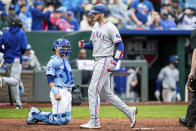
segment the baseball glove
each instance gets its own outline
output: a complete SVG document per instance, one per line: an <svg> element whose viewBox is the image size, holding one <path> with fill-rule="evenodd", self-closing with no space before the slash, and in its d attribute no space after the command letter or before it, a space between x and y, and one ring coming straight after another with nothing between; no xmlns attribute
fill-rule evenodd
<svg viewBox="0 0 196 131"><path fill-rule="evenodd" d="M196 79L194 78L190 78L190 81L187 82L187 86L189 91L193 93L195 93L196 91Z"/></svg>
<svg viewBox="0 0 196 131"><path fill-rule="evenodd" d="M72 105L75 106L76 105L77 106L81 104L81 94L79 88L75 87L73 87L72 90Z"/></svg>

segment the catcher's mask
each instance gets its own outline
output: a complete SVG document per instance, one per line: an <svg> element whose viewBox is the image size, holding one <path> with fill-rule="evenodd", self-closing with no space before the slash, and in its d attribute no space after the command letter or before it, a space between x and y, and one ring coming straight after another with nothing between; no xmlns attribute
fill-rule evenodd
<svg viewBox="0 0 196 131"><path fill-rule="evenodd" d="M53 50L55 50L55 46L59 51L60 53L64 58L64 56L69 57L69 56L71 52L71 47L70 42L66 39L60 38L56 40L53 44Z"/></svg>

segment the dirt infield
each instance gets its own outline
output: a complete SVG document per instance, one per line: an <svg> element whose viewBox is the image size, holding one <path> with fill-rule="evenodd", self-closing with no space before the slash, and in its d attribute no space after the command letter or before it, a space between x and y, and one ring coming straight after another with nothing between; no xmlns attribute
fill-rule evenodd
<svg viewBox="0 0 196 131"><path fill-rule="evenodd" d="M168 118L138 118L137 121L135 128L129 128L129 120L125 118L104 118L100 120L101 124L101 128L100 130L108 131L109 130L117 131L122 130L144 131L148 131L152 130L157 131L185 131L188 129L186 128L185 128L178 123L178 119ZM0 119L0 131L12 131L10 130L19 131L27 131L25 130L32 131L49 131L53 130L58 131L64 130L62 131L70 130L74 131L83 130L88 130L86 129L81 129L80 130L79 125L84 123L88 121L88 119L79 119L73 118L70 124L60 126L48 125L43 123L39 123L36 125L26 125L26 120L24 119Z"/></svg>

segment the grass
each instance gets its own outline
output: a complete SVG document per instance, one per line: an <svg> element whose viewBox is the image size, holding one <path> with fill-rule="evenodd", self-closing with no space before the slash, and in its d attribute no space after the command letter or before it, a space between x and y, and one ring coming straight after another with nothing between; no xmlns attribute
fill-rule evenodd
<svg viewBox="0 0 196 131"><path fill-rule="evenodd" d="M138 118L177 118L181 116L185 116L187 107L187 105L143 105L140 105L136 106L138 109L137 119ZM14 108L0 108L0 118L26 118L26 117L28 113L29 109L25 108L21 110L17 110ZM104 106L100 107L100 117L103 118L126 118L126 117L122 112L118 111L119 110L112 106ZM89 118L89 107L85 106L80 106L82 107L73 107L72 110L72 118ZM51 108L39 108L43 111L51 112Z"/></svg>

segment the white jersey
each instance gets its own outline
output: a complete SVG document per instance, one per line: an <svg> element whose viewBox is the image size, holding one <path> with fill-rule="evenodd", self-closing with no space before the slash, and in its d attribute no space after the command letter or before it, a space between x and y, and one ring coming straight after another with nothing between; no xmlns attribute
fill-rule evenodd
<svg viewBox="0 0 196 131"><path fill-rule="evenodd" d="M173 69L168 66L167 66L163 68L162 68L158 76L159 79L162 80L162 87L165 88L169 88L176 89L176 82L180 81L179 80L179 70L177 68L173 68Z"/></svg>
<svg viewBox="0 0 196 131"><path fill-rule="evenodd" d="M114 54L114 45L117 43L122 41L121 37L120 36L119 32L115 25L108 21L107 21L103 24L101 25L100 26L98 22L94 25L90 39L91 42L92 40L93 48L93 57L108 56L113 56Z"/></svg>

